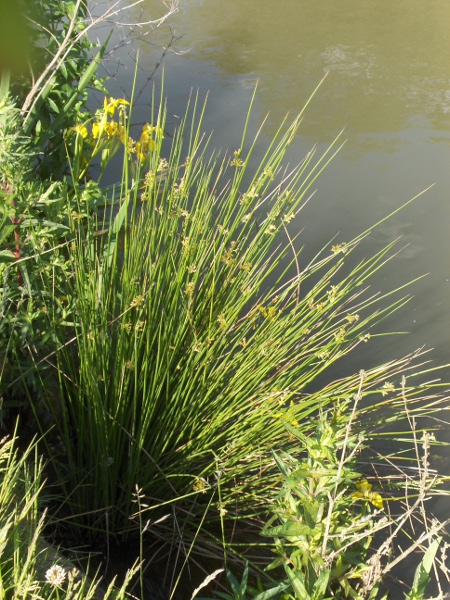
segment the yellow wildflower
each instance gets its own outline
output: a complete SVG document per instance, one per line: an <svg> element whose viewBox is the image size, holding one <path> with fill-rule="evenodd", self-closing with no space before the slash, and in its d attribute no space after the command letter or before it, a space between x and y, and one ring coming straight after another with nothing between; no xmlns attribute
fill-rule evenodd
<svg viewBox="0 0 450 600"><path fill-rule="evenodd" d="M92 136L94 139L98 139L100 135L100 131L101 127L100 123L96 122L92 123Z"/></svg>
<svg viewBox="0 0 450 600"><path fill-rule="evenodd" d="M381 509L383 508L383 501L381 496L379 493L371 491L373 486L365 479L360 482L356 484L357 492L352 492L352 499L356 501L357 500L369 501L374 507Z"/></svg>
<svg viewBox="0 0 450 600"><path fill-rule="evenodd" d="M115 121L111 120L111 121L106 123L105 126L105 131L107 135L111 137L118 136L120 135L119 126L119 124Z"/></svg>
<svg viewBox="0 0 450 600"><path fill-rule="evenodd" d="M141 137L140 139L141 143L151 143L149 142L155 143L153 138L163 138L163 131L161 127L154 126L149 123L143 125Z"/></svg>
<svg viewBox="0 0 450 600"><path fill-rule="evenodd" d="M145 150L142 146L141 142L137 142L135 148L136 155L139 161L142 163L146 160L146 154Z"/></svg>
<svg viewBox="0 0 450 600"><path fill-rule="evenodd" d="M147 152L150 152L156 149L156 144L155 140L151 138L144 141L143 142L141 137L141 144L146 147Z"/></svg>
<svg viewBox="0 0 450 600"><path fill-rule="evenodd" d="M68 134L73 131L74 132L78 135L80 135L84 140L88 135L88 131L85 125L76 125L68 129Z"/></svg>
<svg viewBox="0 0 450 600"><path fill-rule="evenodd" d="M141 136L139 142L136 143L135 151L138 159L141 163L145 161L149 153L156 149L157 145L155 140L152 136L152 132L156 132L161 130L161 128L156 128L149 124L145 124L143 127Z"/></svg>
<svg viewBox="0 0 450 600"><path fill-rule="evenodd" d="M115 110L119 108L121 106L125 106L129 105L129 102L123 99L115 99L110 97L109 100L105 97L104 100L104 110L108 115L113 116L115 112Z"/></svg>
<svg viewBox="0 0 450 600"><path fill-rule="evenodd" d="M142 130L141 141L147 141L153 137L153 132L154 132L156 128L149 123L147 123L143 126Z"/></svg>

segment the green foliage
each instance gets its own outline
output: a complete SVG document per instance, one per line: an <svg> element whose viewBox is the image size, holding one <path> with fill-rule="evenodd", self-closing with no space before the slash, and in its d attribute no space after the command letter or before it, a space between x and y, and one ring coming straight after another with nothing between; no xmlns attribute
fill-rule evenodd
<svg viewBox="0 0 450 600"><path fill-rule="evenodd" d="M67 237L72 211L79 208L67 158L67 130L86 118L85 105L89 86L103 89L95 75L103 48L94 59L91 53L94 47L86 35L85 17L87 8L85 2L39 1L32 3L26 2L16 5L27 20L29 43L32 49L27 71L2 72L0 96L0 274L2 301L0 312L0 365L2 369L4 386L9 385L5 405L11 405L11 396L23 402L26 395L31 393L37 403L46 386L48 365L41 365L39 372L32 367L54 347L57 338L55 332L62 323L71 326L67 296L62 288L67 277ZM93 208L94 200L99 194L89 193L82 218ZM52 313L53 325L47 331L47 312ZM91 193L95 184L85 188Z"/></svg>
<svg viewBox="0 0 450 600"><path fill-rule="evenodd" d="M45 514L41 515L40 497L43 489L42 471L43 467L42 461L37 460L36 446L32 443L23 454L16 447L16 437L10 440L4 439L0 442L0 592L3 599L35 598L46 599L56 598L76 600L98 598L114 598L118 600L126 597L126 590L136 569L129 570L121 587L115 587L115 579L106 591L101 591L99 578L89 579L85 574L81 574L68 560L54 550L44 539Z"/></svg>
<svg viewBox="0 0 450 600"><path fill-rule="evenodd" d="M261 534L275 539L274 552L279 555L268 568L284 567L291 588L289 598L323 600L327 598L360 598L364 590L364 597L375 597L377 593L369 594L373 586L378 587L380 581L371 579L371 573L374 569L368 559L373 552L371 545L375 532L385 526L386 518L382 512L383 502L379 494L370 492L372 486L356 470L356 462L361 448L362 438L350 433L351 421L339 405L330 412L321 415L315 435L307 438L290 427L291 434L298 439L301 451L306 454L303 460L283 452L281 456L275 455L275 461L283 477L283 484L271 517ZM381 509L374 512L372 506Z"/></svg>
<svg viewBox="0 0 450 600"><path fill-rule="evenodd" d="M407 600L423 600L427 586L430 581L430 573L435 563L436 555L442 540L440 536L432 542L423 557L416 570L412 587L411 592L406 595Z"/></svg>
<svg viewBox="0 0 450 600"><path fill-rule="evenodd" d="M394 509L385 510L385 503L395 503L393 496L383 498L372 487L357 469L364 441L362 433L353 433L355 409L349 415L347 403L340 403L332 409L320 413L315 433L307 437L297 428L287 424L288 431L296 440L296 452L274 452L274 458L281 477L281 488L275 500L270 506L271 516L261 531L261 535L274 540L272 550L277 556L265 570L274 573L275 580L258 582L258 590L248 586L248 564L245 570L240 584L228 568L227 576L231 594L217 591L215 597L229 600L258 599L275 596L281 600L330 600L334 599L373 600L382 596L381 586L390 561L394 561L394 555L380 546L378 533L405 521L394 516ZM431 570L436 563L436 554L442 539L434 533L429 533L430 543L416 571L410 591L406 596L410 600L423 599ZM389 489L384 481L384 493ZM280 567L285 573L280 576ZM389 597L385 591L384 600Z"/></svg>
<svg viewBox="0 0 450 600"><path fill-rule="evenodd" d="M58 245L68 230L68 215L73 207L73 183L70 179L66 140L68 129L86 118L85 108L88 86L102 87L95 77L100 55L93 59L91 52L94 46L85 34L85 16L87 8L84 2L71 3L59 0L23 4L22 8L33 24L30 36L33 49L30 74L2 78L0 105L1 213L0 218L1 262L11 262L11 258L20 259ZM19 278L26 279L22 273Z"/></svg>
<svg viewBox="0 0 450 600"><path fill-rule="evenodd" d="M22 135L19 109L7 98L0 102L0 145L3 181L0 185L0 271L2 298L0 313L0 354L3 371L3 381L8 384L16 380L19 388L24 386L19 376L27 370L34 381L30 388L36 388L38 378L29 371L38 357L53 347L54 340L53 329L46 330L47 320L46 311L51 310L56 318L55 325L65 319L62 308L53 306L63 294L61 287L65 277L64 237L69 230L67 212L70 208L68 186L63 182L41 182L34 177L33 167L36 159L29 137ZM15 396L18 389L9 391Z"/></svg>
<svg viewBox="0 0 450 600"><path fill-rule="evenodd" d="M67 159L65 136L68 127L77 123L84 119L85 107L89 86L104 89L96 77L96 72L100 58L104 51L103 47L94 58L93 53L94 46L85 33L86 27L85 19L87 8L86 2L66 2L62 0L39 1L23 5L26 15L32 18L33 27L30 33L32 47L31 74L14 78L11 83L11 96L15 98L22 111L24 133L29 136L34 151L38 158L34 171L35 176L43 180L61 180L67 172Z"/></svg>
<svg viewBox="0 0 450 600"><path fill-rule="evenodd" d="M63 442L64 454L54 459L70 495L72 513L87 515L76 520L94 534L103 529L125 532L139 526L132 500L136 485L145 497L142 519L163 515L165 504L173 503L176 514L192 514L184 533L193 539L201 521L203 535L213 534L221 518L256 514L263 509L276 478L271 467L271 448L286 443L285 423L297 424L305 434L311 430L310 416L329 406L352 397L359 384L357 375L312 392L307 389L334 362L368 340L368 329L406 301L402 297L392 303L364 293L367 279L388 261L392 246L344 271L344 265L361 240L325 248L308 264L301 264L301 251L295 249L288 226L297 216L310 186L337 148L333 147L318 159L312 152L287 175L280 165L299 124L299 119L280 128L261 163L248 170L256 140L247 141L248 116L243 138L232 156L222 158L208 150L202 131L202 110L195 101L166 147L160 133L166 128L163 101L155 99L150 123L143 128L151 134L142 158L134 143L125 143L121 186L104 192L106 209L98 218L74 219L71 226L75 239L68 249L70 265L65 294L70 300L74 323L75 350L62 339L57 356L64 410L55 412L55 428ZM385 382L407 364L408 360L385 364L367 372L365 394L377 396ZM116 137L106 132L96 144L116 143ZM74 143L74 152L84 152L84 141L95 135L88 130L82 144ZM406 392L412 403L419 390L410 389ZM103 115L97 115L93 123L102 123ZM129 130L118 134L129 140ZM80 189L80 211L84 208Z"/></svg>
<svg viewBox="0 0 450 600"><path fill-rule="evenodd" d="M241 139L230 156L211 151L202 129L203 108L194 97L173 137L166 134L165 98L153 98L149 119L136 140L131 136L128 100L107 98L93 115L85 110L88 86L102 87L95 74L104 47L93 57L85 26L85 4L52 0L35 2L31 38L35 48L31 77L2 75L0 87L0 267L2 302L0 313L0 369L10 406L27 395L64 497L63 510L74 536L95 541L100 536L140 534L143 555L144 531L186 550L186 560L198 545L218 549L221 528L225 556L237 553L238 543L226 542L228 531L245 522L255 534L269 504L274 512L262 533L275 541L273 569L284 569L281 583L252 589L247 566L240 582L227 570L233 596L220 592L221 597L260 600L281 595L302 600L361 599L363 582L374 600L379 584L379 552L372 547L373 535L384 526L383 499L357 471L356 461L362 442L353 423L399 421L405 410L413 419L425 392L427 412L437 410L441 399L433 384L423 389L398 380L421 353L373 367L364 374L322 383L329 367L369 340L371 328L407 302L400 288L380 297L367 292L369 278L394 257L394 243L358 262L354 254L367 232L349 242L327 245L306 263L293 228L312 185L340 147L339 135L322 157L311 151L294 169L282 167L286 152L299 129L301 115L280 127L258 165L251 158L262 129L249 140L250 109ZM409 600L422 599L437 547L433 541L417 572ZM114 187L100 188L101 178L119 152L123 158L119 182ZM22 573L34 583L31 557L20 563ZM21 577L5 553L6 576ZM427 475L417 483L420 503L428 487ZM346 412L355 395L369 401ZM36 533L26 543L33 548Z"/></svg>
<svg viewBox="0 0 450 600"><path fill-rule="evenodd" d="M240 584L231 572L227 567L226 573L232 593L229 593L220 591L216 592L216 597L225 600L246 600L250 597L254 600L267 600L273 597L279 597L280 593L284 591L289 585L285 583L282 583L270 589L258 591L248 585L249 567L247 562ZM197 597L194 594L192 598ZM207 600L199 598L198 600Z"/></svg>

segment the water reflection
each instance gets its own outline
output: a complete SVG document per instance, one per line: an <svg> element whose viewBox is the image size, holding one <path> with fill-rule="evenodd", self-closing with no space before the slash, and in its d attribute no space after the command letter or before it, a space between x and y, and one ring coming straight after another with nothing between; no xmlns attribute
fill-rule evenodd
<svg viewBox="0 0 450 600"><path fill-rule="evenodd" d="M209 0L181 0L180 12L170 25L178 32L187 34L178 47L191 50L184 60L203 64L209 71L210 80L219 75L223 80L249 77L260 80L259 102L272 112L275 123L288 111L298 111L323 73L329 70L332 74L327 83L326 96L316 99L302 133L316 139L328 139L331 112L334 121L347 126L348 135L352 138L362 132L375 134L399 131L409 127L416 115L427 115L432 128L438 130L447 127L450 111L450 37L448 25L450 21L450 4L442 0L435 0L425 3L420 0L381 0L375 3L371 0L323 0L319 2L312 0L227 0L226 4ZM147 0L148 13L152 15L159 3L154 0ZM162 40L167 31L158 31ZM392 141L384 145L392 150Z"/></svg>
<svg viewBox="0 0 450 600"><path fill-rule="evenodd" d="M204 129L215 130L214 146L235 148L241 134L245 114L256 80L260 80L255 109L255 122L270 111L267 133L260 138L263 147L288 110L296 114L326 71L331 73L307 110L299 138L291 149L290 160L297 163L315 142L322 150L344 126L348 144L319 180L317 198L303 211L303 243L314 252L339 232L340 240L349 240L431 184L437 184L424 197L378 229L367 241L363 252L378 251L381 245L399 236L409 245L390 269L374 279L373 285L387 291L426 272L431 274L412 288L415 298L387 327L414 333L391 342L397 356L424 344L437 347L436 358L448 363L450 252L448 192L450 188L450 28L450 3L445 0L377 0L263 0L180 0L180 12L158 29L136 29L119 55L127 68L118 73L116 80L123 96L130 89L134 70L133 49L140 48L139 90L161 58L163 46L171 45L165 56L165 83L171 115L183 114L190 88L211 93ZM128 11L128 22L144 18L160 16L164 7L159 0L145 0ZM148 88L141 94L135 120L147 121L150 92ZM156 82L160 80L161 70L157 71Z"/></svg>

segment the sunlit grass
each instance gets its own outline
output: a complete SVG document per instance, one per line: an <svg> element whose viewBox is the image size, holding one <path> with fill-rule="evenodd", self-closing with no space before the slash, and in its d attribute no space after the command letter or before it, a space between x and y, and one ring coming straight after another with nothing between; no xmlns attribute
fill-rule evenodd
<svg viewBox="0 0 450 600"><path fill-rule="evenodd" d="M120 185L111 192L111 199L120 196L102 218L72 223L75 239L71 246L72 271L67 290L75 320L75 342L63 345L57 356L64 408L55 420L66 451L58 466L67 494L67 503L77 523L96 531L126 532L138 526L130 519L136 510L132 500L136 487L145 498L147 516L154 521L172 502L176 508L166 529L187 516L191 530L216 528L222 517L257 515L266 505L276 481L270 450L290 446L285 424L295 424L306 434L313 430L316 411L354 396L359 375L328 383L312 392L319 375L323 383L328 367L370 340L370 328L408 301L401 289L382 295L369 291L370 277L395 257L395 241L368 258L354 261L353 254L365 237L321 248L310 263L303 264L300 241L293 231L314 180L341 145L340 136L321 157L312 150L295 168L282 167L284 155L300 126L300 119L282 124L259 165L252 163L251 155L258 138L247 140L250 111L238 148L223 157L208 149L208 138L202 131L202 111L196 98L169 144L156 135L147 154L140 161L129 142ZM409 366L415 355L366 370L364 395L373 397L372 407L359 409L360 418L397 401L388 384ZM152 127L161 132L166 128L163 102L154 101ZM423 392L414 387L405 391L412 400Z"/></svg>
<svg viewBox="0 0 450 600"><path fill-rule="evenodd" d="M130 569L121 588L115 586L115 580L103 590L99 587L100 581L98 577L90 579L78 569L65 557L46 542L44 535L46 515L42 501L44 484L42 460L38 460L36 444L30 444L24 453L18 450L16 436L10 439L4 438L0 441L0 590L3 598L73 598L72 600L94 598L124 598L126 589L137 569Z"/></svg>

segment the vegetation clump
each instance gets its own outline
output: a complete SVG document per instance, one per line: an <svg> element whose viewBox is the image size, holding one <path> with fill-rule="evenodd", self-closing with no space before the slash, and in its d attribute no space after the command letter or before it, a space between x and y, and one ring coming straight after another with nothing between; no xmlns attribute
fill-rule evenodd
<svg viewBox="0 0 450 600"><path fill-rule="evenodd" d="M395 241L365 260L355 258L367 232L348 242L332 242L304 261L295 224L317 178L342 145L340 135L320 157L312 150L294 168L284 165L285 155L300 126L301 116L282 123L258 165L252 158L263 126L250 138L251 106L235 150L224 155L212 150L201 123L206 107L193 96L179 125L168 136L164 94L153 94L148 120L135 135L132 123L133 99L110 98L95 72L106 47L96 48L88 41L85 3L37 2L33 43L43 47L32 78L11 78L4 70L0 90L0 273L2 284L0 347L4 422L10 425L19 412L24 433L41 433L38 449L46 458L55 496L47 501L51 522L71 541L110 548L114 541L138 540L140 595L144 597L146 570L157 557L174 566L172 589L187 575L187 567L208 556L225 560L233 597L321 599L336 598L375 599L382 596L382 579L407 552L385 559L414 513L422 514L420 545L429 546L410 586L409 600L422 598L441 538L442 524L431 526L423 508L426 495L434 493L438 481L428 469L429 432L423 431L426 457L419 456L416 419L433 414L447 398L440 384L415 384L425 372L420 351L342 379L326 378L331 366L368 342L373 327L408 301L401 288L383 295L369 292L369 278L395 258ZM372 471L360 458L375 455L374 442L384 426L403 422L408 425L414 471L403 467L392 477L395 454L376 457L384 466ZM56 564L46 570L48 595L72 595L66 568ZM89 85L104 91L104 102L92 113L85 108ZM22 547L35 548L44 521L35 521ZM42 489L38 465L31 504L36 515ZM120 178L115 185L100 185L104 176L119 166ZM32 559L20 569L37 582ZM18 482L5 478L5 491L14 495ZM240 584L232 573L240 564L245 571ZM3 572L14 582L16 563ZM196 592L216 579L210 574ZM278 555L270 566L267 549ZM385 541L373 543L387 530ZM249 570L256 583L248 586ZM393 505L404 507L394 516Z"/></svg>

